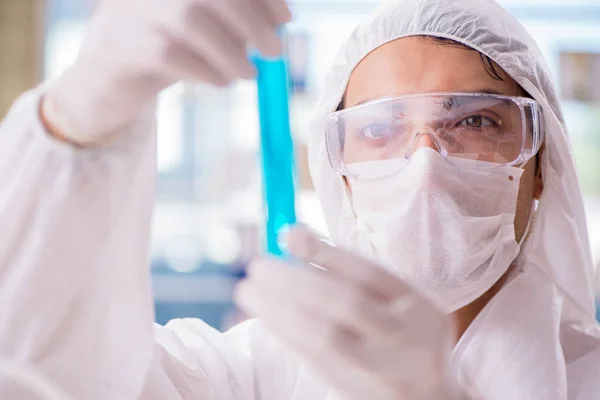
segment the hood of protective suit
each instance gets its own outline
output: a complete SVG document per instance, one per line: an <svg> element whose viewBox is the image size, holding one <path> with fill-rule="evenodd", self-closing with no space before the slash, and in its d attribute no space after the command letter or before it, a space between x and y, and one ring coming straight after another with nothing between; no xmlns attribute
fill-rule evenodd
<svg viewBox="0 0 600 400"><path fill-rule="evenodd" d="M349 231L356 229L343 214L349 210L341 176L333 171L327 158L324 131L324 117L336 110L343 96L352 71L371 51L388 42L407 36L426 35L447 38L464 44L491 58L532 96L543 107L546 139L542 162L544 188L528 237L519 255L520 273L511 280L479 315L456 347L455 356L459 375L470 382L488 399L552 399L575 398L576 382L569 369L598 342L589 339L597 334L594 316L594 301L592 287L592 267L583 202L571 148L558 97L547 66L537 45L521 24L493 0L395 0L384 2L365 22L359 25L339 53L326 78L322 97L315 113L309 146L309 164L314 184L322 206L331 237L337 245L344 246L343 240Z"/></svg>

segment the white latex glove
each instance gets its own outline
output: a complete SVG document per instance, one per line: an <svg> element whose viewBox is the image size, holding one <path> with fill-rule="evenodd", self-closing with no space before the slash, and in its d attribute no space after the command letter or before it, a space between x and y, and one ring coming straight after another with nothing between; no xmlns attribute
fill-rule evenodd
<svg viewBox="0 0 600 400"><path fill-rule="evenodd" d="M237 304L250 315L261 318L272 332L302 357L304 361L342 394L344 399L396 400L465 399L451 375L449 367L452 347L452 330L448 317L436 309L432 304L402 281L371 262L348 252L325 244L305 229L291 231L288 237L289 251L303 262L292 264L273 259L261 260L252 264L248 272L248 278L239 285L236 295ZM322 266L326 271L309 266L306 262Z"/></svg>
<svg viewBox="0 0 600 400"><path fill-rule="evenodd" d="M69 140L82 144L100 142L130 124L161 90L180 80L196 80L220 86L226 85L239 78L251 78L255 70L247 58L247 46L258 48L264 56L276 56L282 51L276 29L291 18L284 0L100 0L99 6L93 16L80 53L76 62L50 89L43 106L43 115L49 124Z"/></svg>

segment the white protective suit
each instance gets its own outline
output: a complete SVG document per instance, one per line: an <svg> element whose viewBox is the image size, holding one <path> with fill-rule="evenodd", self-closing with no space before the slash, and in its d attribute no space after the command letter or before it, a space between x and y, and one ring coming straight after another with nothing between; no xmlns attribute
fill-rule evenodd
<svg viewBox="0 0 600 400"><path fill-rule="evenodd" d="M266 399L307 400L332 399L336 396L294 356L288 353L255 321L246 322L223 334L194 319L173 321L165 327L153 327L148 265L149 232L154 193L156 135L150 110L119 140L99 150L79 150L49 138L37 115L42 87L19 98L0 128L0 354L33 366L76 399L188 399L251 400ZM328 165L320 122L338 105L353 67L374 48L400 37L418 34L443 36L462 42L491 57L540 103L544 110L547 137L543 163L544 190L529 239L523 248L521 272L492 301L475 320L454 351L459 378L469 380L487 400L587 400L600 398L600 336L594 320L591 274L592 269L582 200L561 110L547 68L536 45L520 24L491 0L410 0L388 2L356 30L341 52L327 79L324 98L319 105L310 156L313 176L334 241L353 228L341 216L343 197L340 181ZM2 398L30 398L25 392L12 387Z"/></svg>

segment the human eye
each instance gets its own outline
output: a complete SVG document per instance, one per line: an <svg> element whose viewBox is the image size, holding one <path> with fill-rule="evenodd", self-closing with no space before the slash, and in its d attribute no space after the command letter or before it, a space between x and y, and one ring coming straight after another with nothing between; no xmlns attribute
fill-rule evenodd
<svg viewBox="0 0 600 400"><path fill-rule="evenodd" d="M360 129L359 133L359 137L372 140L377 139L384 139L390 137L393 133L393 129L390 128L389 124L377 123L369 123Z"/></svg>
<svg viewBox="0 0 600 400"><path fill-rule="evenodd" d="M491 128L499 126L499 122L490 117L479 114L473 114L463 119L457 123L456 127L471 128Z"/></svg>

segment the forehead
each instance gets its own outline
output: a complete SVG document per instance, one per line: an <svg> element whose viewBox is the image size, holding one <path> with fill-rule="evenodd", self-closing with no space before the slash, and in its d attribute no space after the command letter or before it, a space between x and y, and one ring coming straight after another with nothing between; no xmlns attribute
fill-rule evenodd
<svg viewBox="0 0 600 400"><path fill-rule="evenodd" d="M456 44L437 42L431 38L415 36L398 39L380 46L364 58L351 74L345 97L346 107L381 97L415 93L438 92L488 92L516 96L520 93L518 84L498 66L494 66L502 80L492 76L486 69L483 58L478 52Z"/></svg>

